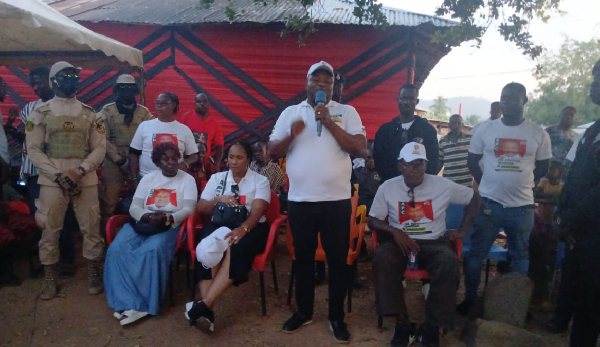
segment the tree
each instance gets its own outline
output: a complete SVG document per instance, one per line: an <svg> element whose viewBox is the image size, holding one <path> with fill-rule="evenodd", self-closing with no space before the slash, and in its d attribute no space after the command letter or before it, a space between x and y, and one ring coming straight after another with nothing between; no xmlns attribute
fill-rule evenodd
<svg viewBox="0 0 600 347"><path fill-rule="evenodd" d="M591 72L594 65L600 57L600 42L594 41L583 42L572 40L567 38L558 52L545 54L541 60L541 68L536 75L538 86L529 96L529 102L526 106L526 117L541 125L549 125L558 123L561 109L566 106L573 106L579 111L575 124L584 124L594 121L599 118L600 112L598 106L593 104L589 96L589 89L593 78Z"/></svg>
<svg viewBox="0 0 600 347"><path fill-rule="evenodd" d="M477 115L473 114L465 117L463 122L465 125L472 126L472 127L476 125L480 122L481 118Z"/></svg>
<svg viewBox="0 0 600 347"><path fill-rule="evenodd" d="M449 114L452 110L446 105L447 101L443 96L438 96L433 103L429 108L430 113L434 119L442 121L447 121L449 118Z"/></svg>
<svg viewBox="0 0 600 347"><path fill-rule="evenodd" d="M437 0L441 2L435 13L436 16L445 16L458 21L458 26L437 30L432 41L456 47L465 41L475 40L475 46L480 47L482 36L492 24L496 25L500 33L506 41L514 43L527 55L533 59L537 58L542 52L543 48L533 42L529 30L529 25L532 19L537 18L546 22L552 13L560 13L559 4L561 0ZM313 8L321 8L324 0L229 0L225 11L231 22L240 16L236 9L236 2L248 9L247 3L251 1L257 6L274 6L282 2L293 2L300 3L304 9L302 13L291 15L285 18L286 28L279 34L284 35L291 32L298 32L300 45L309 35L317 30L311 15ZM344 0L355 5L353 13L361 23L382 27L388 26L386 18L381 9L383 4L378 4L376 0ZM216 0L199 0L201 7L208 9ZM240 11L243 15L246 10Z"/></svg>

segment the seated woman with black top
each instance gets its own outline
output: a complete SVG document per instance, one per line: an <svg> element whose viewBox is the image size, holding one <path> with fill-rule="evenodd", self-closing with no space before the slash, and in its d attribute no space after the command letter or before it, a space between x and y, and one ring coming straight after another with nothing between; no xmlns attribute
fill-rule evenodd
<svg viewBox="0 0 600 347"><path fill-rule="evenodd" d="M255 256L264 252L268 236L269 229L264 215L270 200L269 182L267 178L249 169L252 158L252 150L249 144L242 142L238 142L230 147L228 158L229 171L213 174L207 184L196 207L196 212L208 215L212 214L214 206L220 203L229 206L245 205L248 212L240 226L234 227L223 239L228 241L229 245L220 263L212 268L208 268L196 260L195 271L195 278L199 283L202 299L192 304L188 302L186 316L189 320L190 325L195 325L199 319L201 324L212 331L214 327L214 314L213 310L216 299L231 285L237 286L248 281L248 273L251 269ZM211 222L203 227L200 239L204 239L221 226ZM213 214L213 221L217 218ZM199 254L198 259L203 255Z"/></svg>
<svg viewBox="0 0 600 347"><path fill-rule="evenodd" d="M154 315L158 314L161 299L165 296L169 272L169 265L174 256L180 225L194 210L197 199L197 192L194 178L178 168L181 155L177 145L170 142L157 144L154 148L151 157L152 161L160 170L152 171L144 176L137 187L130 210L130 215L136 222L133 226L128 223L123 226L108 249L105 262L104 275L104 284L109 306L114 310L114 317L118 319L121 325L129 324L149 314Z"/></svg>

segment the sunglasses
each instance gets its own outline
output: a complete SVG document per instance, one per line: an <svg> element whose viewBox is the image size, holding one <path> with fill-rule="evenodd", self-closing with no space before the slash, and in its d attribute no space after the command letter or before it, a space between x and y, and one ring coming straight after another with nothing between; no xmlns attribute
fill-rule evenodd
<svg viewBox="0 0 600 347"><path fill-rule="evenodd" d="M58 78L75 79L79 79L80 77L80 75L76 74L58 74L54 77Z"/></svg>
<svg viewBox="0 0 600 347"><path fill-rule="evenodd" d="M415 208L414 190L412 187L408 192L408 195L411 200L410 199L409 205L411 208Z"/></svg>

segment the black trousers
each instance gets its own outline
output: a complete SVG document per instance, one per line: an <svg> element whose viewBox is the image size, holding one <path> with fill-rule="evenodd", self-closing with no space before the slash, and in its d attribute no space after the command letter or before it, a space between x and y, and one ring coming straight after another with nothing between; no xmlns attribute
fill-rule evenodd
<svg viewBox="0 0 600 347"><path fill-rule="evenodd" d="M344 319L344 302L351 277L351 271L346 261L349 249L351 206L350 199L345 200L321 202L288 202L288 216L295 250L296 300L299 312L308 317L312 317L313 313L315 282L314 275L316 250L318 246L318 236L320 232L321 242L326 255L329 271L329 320L335 321Z"/></svg>

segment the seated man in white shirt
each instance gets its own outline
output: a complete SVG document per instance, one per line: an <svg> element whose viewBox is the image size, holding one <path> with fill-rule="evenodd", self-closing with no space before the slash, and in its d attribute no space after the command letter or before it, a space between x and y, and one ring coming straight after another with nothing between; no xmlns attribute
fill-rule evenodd
<svg viewBox="0 0 600 347"><path fill-rule="evenodd" d="M451 241L464 236L471 225L478 207L478 196L471 188L457 184L446 178L425 174L427 163L425 147L415 142L411 142L404 146L398 158L403 175L386 181L379 187L370 211L369 228L376 231L379 244L374 257L373 268L376 298L377 314L381 316L396 316L397 320L394 337L391 342L392 347L406 347L416 335L408 316L403 291L403 275L407 267L408 257L414 251L421 269L427 270L431 277L431 287L427 300L425 321L418 331L421 336L421 346L439 346L439 329L454 329L455 302L460 278L457 255L452 247ZM449 204L466 205L461 225L457 230L446 230L445 218L446 210Z"/></svg>

